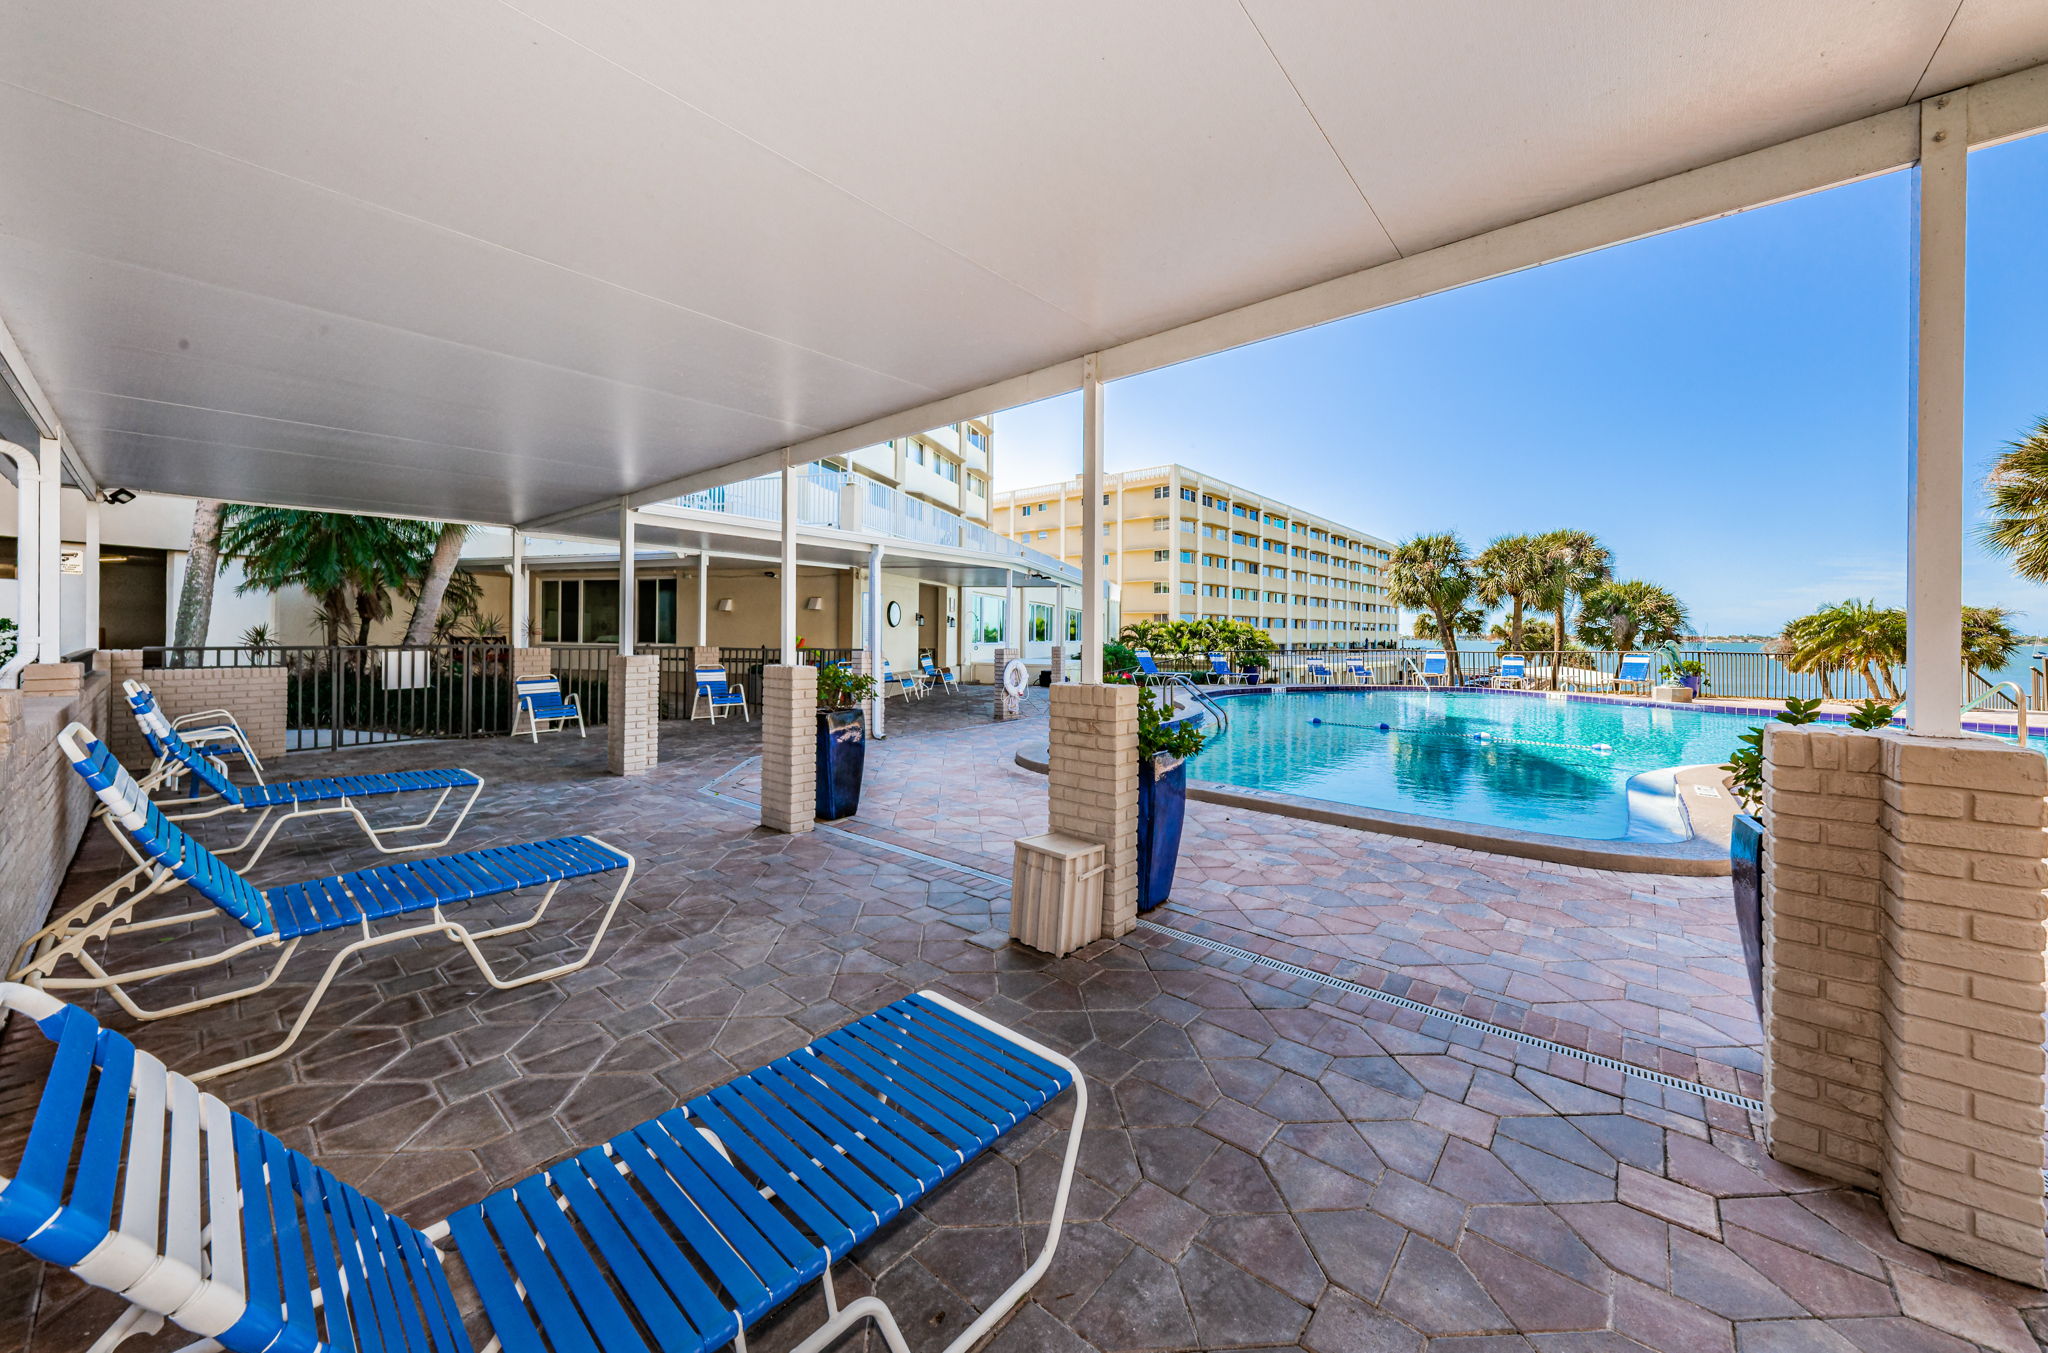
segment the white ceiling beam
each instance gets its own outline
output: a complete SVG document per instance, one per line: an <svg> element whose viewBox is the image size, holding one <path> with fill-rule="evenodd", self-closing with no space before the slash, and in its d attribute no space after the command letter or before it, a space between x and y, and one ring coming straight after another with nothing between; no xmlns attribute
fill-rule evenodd
<svg viewBox="0 0 2048 1353"><path fill-rule="evenodd" d="M1888 111L1659 180L1102 349L1099 368L1105 381L1136 375L1578 255L1902 169L1916 162L1919 142L1917 105ZM786 453L799 462L810 461L1079 390L1083 360L1078 357L794 443ZM1970 144L1974 149L2048 129L2048 66L2037 66L1972 86ZM784 453L777 450L654 484L626 495L639 506L779 469ZM610 499L542 520L568 519L599 509Z"/></svg>

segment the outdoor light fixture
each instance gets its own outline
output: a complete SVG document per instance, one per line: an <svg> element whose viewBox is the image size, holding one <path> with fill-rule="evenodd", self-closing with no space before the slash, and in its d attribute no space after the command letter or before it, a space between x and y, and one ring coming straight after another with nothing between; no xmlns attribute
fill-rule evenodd
<svg viewBox="0 0 2048 1353"><path fill-rule="evenodd" d="M813 595L806 597L803 607L806 611L822 611L822 596Z"/></svg>
<svg viewBox="0 0 2048 1353"><path fill-rule="evenodd" d="M137 496L133 490L123 487L117 487L105 491L102 496L105 502L112 505L123 505L133 500Z"/></svg>
<svg viewBox="0 0 2048 1353"><path fill-rule="evenodd" d="M714 609L720 612L731 612L734 608L733 598L727 597L718 599L715 605Z"/></svg>

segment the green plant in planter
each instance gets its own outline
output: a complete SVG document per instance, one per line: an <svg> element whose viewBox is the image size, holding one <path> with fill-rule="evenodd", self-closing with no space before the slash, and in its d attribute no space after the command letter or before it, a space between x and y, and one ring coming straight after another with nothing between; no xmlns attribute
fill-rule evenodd
<svg viewBox="0 0 2048 1353"><path fill-rule="evenodd" d="M1698 660L1685 660L1674 663L1667 663L1660 670L1660 677L1668 682L1677 682L1689 677L1699 678L1699 688L1703 690L1709 688L1711 683L1707 676L1705 665Z"/></svg>
<svg viewBox="0 0 2048 1353"><path fill-rule="evenodd" d="M1171 700L1161 700L1152 686L1139 686L1138 751L1141 761L1164 753L1184 760L1199 751L1206 741L1206 736L1192 722L1173 723L1175 710Z"/></svg>
<svg viewBox="0 0 2048 1353"><path fill-rule="evenodd" d="M1103 669L1106 674L1125 673L1135 670L1138 664L1135 650L1132 646L1122 642L1110 642L1103 645Z"/></svg>
<svg viewBox="0 0 2048 1353"><path fill-rule="evenodd" d="M857 673L841 665L831 664L818 668L816 696L819 709L843 708L856 705L873 697L877 686L876 678L869 674Z"/></svg>
<svg viewBox="0 0 2048 1353"><path fill-rule="evenodd" d="M1871 698L1867 698L1851 710L1848 716L1849 726L1860 731L1872 731L1889 727L1896 711L1896 707Z"/></svg>
<svg viewBox="0 0 2048 1353"><path fill-rule="evenodd" d="M1719 767L1730 774L1731 788L1743 812L1753 815L1761 811L1763 791L1763 726L1755 726L1739 737L1739 746L1731 755L1731 761ZM1775 717L1778 722L1800 725L1816 722L1822 703L1821 699L1803 700L1789 697L1785 702L1786 710ZM1886 709L1885 718L1889 720L1890 710Z"/></svg>

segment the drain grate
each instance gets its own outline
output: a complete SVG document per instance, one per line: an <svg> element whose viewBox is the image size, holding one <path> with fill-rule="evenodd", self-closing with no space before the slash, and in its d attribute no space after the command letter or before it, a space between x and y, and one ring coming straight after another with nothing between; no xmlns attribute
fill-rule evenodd
<svg viewBox="0 0 2048 1353"><path fill-rule="evenodd" d="M1256 953L1231 944L1159 924L1142 917L1136 922L1141 929L1239 960L1312 981L1337 990L1411 1010L1436 1019L1613 1070L1631 1077L1740 1108L1760 1116L1764 1107L1759 1101L1706 1085L1648 1069L1459 1014Z"/></svg>

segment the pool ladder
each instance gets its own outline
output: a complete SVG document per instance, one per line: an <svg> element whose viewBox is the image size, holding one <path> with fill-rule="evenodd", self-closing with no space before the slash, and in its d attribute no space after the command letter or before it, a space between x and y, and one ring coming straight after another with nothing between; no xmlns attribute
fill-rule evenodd
<svg viewBox="0 0 2048 1353"><path fill-rule="evenodd" d="M1207 693L1184 674L1177 673L1173 682L1175 689L1189 694L1198 708L1206 714L1214 731L1212 736L1220 738L1229 732L1229 717L1221 702Z"/></svg>
<svg viewBox="0 0 2048 1353"><path fill-rule="evenodd" d="M2015 681L2001 681L1965 705L1961 712L1966 715L1976 710L1991 698L2009 690L2017 711L2017 740L2020 747L2027 747L2029 739L2027 695Z"/></svg>

